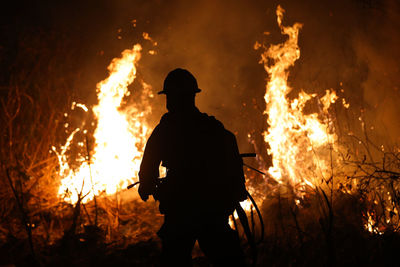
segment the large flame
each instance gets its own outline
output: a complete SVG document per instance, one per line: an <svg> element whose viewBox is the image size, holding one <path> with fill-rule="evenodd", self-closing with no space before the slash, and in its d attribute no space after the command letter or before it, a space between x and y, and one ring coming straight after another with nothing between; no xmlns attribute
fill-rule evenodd
<svg viewBox="0 0 400 267"><path fill-rule="evenodd" d="M282 33L287 36L287 40L282 44L272 45L262 54L261 62L269 76L265 96L266 108L265 112L268 116L268 130L264 132L264 140L269 146L268 152L272 157L273 166L269 168L269 174L280 183L287 183L294 187L307 185L313 187L319 178L329 178L329 151L330 145L335 143L337 137L334 133L328 110L330 106L337 98L334 91L327 90L325 95L318 100L321 108L321 113L304 114L303 109L309 100L315 98L317 94L308 94L302 91L293 100L289 100L287 96L292 89L288 84L289 67L293 66L295 62L300 56L300 50L298 46L298 35L302 25L296 22L293 26L282 26L282 20L284 11L279 5L276 12L277 21Z"/></svg>
<svg viewBox="0 0 400 267"><path fill-rule="evenodd" d="M144 144L149 132L144 120L145 116L151 111L149 105L147 110L139 112L134 106L121 112L120 108L123 98L130 93L127 88L136 78L136 65L140 58L141 45L135 45L132 49L128 49L122 52L121 58L115 58L108 67L109 77L97 84L98 104L92 108L97 121L97 127L94 133L94 146L92 152L80 159L81 163L78 169L73 169L68 163L66 152L69 147L74 136L81 128L75 129L67 140L60 153L57 153L60 162L60 174L62 178L59 194L63 196L64 200L75 203L79 196L84 197L83 202L87 202L100 193L113 194L130 183L137 179L138 172ZM144 84L144 93L151 94L148 87Z"/></svg>

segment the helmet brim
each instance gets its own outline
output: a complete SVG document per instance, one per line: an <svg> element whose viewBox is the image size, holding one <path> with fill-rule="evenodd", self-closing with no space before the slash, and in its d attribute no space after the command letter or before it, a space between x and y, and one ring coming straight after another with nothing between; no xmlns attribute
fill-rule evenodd
<svg viewBox="0 0 400 267"><path fill-rule="evenodd" d="M160 91L156 94L160 94L158 95L162 94L166 94L169 92L165 90L161 90L163 91ZM194 90L194 93L198 93L201 92L201 89L197 88Z"/></svg>

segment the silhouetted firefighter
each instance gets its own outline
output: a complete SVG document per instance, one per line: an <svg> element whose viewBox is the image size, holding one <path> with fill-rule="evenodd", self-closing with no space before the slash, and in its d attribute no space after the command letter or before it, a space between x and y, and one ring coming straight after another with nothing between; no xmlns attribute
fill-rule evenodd
<svg viewBox="0 0 400 267"><path fill-rule="evenodd" d="M162 241L163 252L162 257L163 264L167 266L191 266L191 253L196 240L204 253L212 263L218 266L244 266L244 257L237 232L231 229L228 223L228 218L240 202L247 198L242 162L238 149L235 136L229 131L224 128L223 124L213 117L199 111L195 105L195 99L196 93L200 92L195 78L189 71L182 69L175 69L169 73L165 79L163 89L157 94L166 94L166 105L168 110L154 130L147 142L139 174L140 181L139 192L141 199L146 201L149 195L153 195L155 199L160 201L159 210L164 215L164 223L158 233ZM161 162L168 172L166 178L159 179L159 166Z"/></svg>

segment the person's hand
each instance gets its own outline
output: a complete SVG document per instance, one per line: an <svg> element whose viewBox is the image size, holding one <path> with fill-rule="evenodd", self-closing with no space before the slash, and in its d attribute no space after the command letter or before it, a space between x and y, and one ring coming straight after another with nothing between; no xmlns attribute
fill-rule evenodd
<svg viewBox="0 0 400 267"><path fill-rule="evenodd" d="M147 188L141 184L139 184L139 188L138 190L140 198L144 201L147 201L149 199L149 195L151 195L151 194Z"/></svg>

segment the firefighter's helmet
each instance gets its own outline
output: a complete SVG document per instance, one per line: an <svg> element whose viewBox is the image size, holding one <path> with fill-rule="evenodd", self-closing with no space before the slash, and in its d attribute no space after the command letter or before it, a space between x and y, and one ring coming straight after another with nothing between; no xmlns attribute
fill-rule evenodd
<svg viewBox="0 0 400 267"><path fill-rule="evenodd" d="M168 74L164 81L163 90L157 93L160 94L188 94L197 93L201 91L198 87L197 81L193 75L189 71L185 69L178 68L168 73Z"/></svg>

